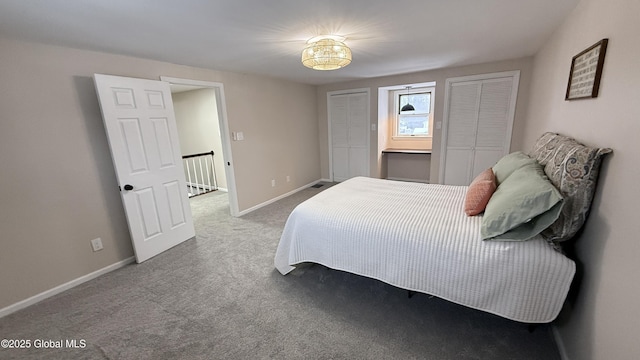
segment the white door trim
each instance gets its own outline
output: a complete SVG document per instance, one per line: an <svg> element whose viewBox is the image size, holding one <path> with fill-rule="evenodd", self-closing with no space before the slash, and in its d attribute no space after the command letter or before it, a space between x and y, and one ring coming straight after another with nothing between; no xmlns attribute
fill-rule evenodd
<svg viewBox="0 0 640 360"><path fill-rule="evenodd" d="M232 158L231 140L228 121L224 88L223 83L171 77L165 76L160 76L161 81L165 81L171 84L189 85L210 88L214 89L216 98L220 131L223 150L223 161L227 164L225 172L230 208L230 214L235 217L240 216L234 170L234 163Z"/></svg>
<svg viewBox="0 0 640 360"><path fill-rule="evenodd" d="M336 95L344 95L351 94L366 93L367 97L367 114L368 124L366 137L367 141L366 150L367 157L366 168L366 172L370 177L370 141L371 135L369 129L371 128L370 105L370 88L357 88L359 89L354 89L331 91L327 92L327 109L328 131L328 144L329 166L329 181L334 181L333 170L333 155L332 134L332 130L331 126L332 122L331 116L330 103L331 96Z"/></svg>
<svg viewBox="0 0 640 360"><path fill-rule="evenodd" d="M509 110L509 120L507 131L510 135L506 147L506 151L509 151L511 144L511 136L513 128L513 123L515 119L515 110L519 85L520 70L509 71L493 73L481 74L450 78L447 78L445 84L445 102L443 116L441 139L441 145L438 183L444 184L446 151L447 147L447 133L449 117L450 95L451 85L454 83L502 78L513 77L513 84L511 98L512 99Z"/></svg>

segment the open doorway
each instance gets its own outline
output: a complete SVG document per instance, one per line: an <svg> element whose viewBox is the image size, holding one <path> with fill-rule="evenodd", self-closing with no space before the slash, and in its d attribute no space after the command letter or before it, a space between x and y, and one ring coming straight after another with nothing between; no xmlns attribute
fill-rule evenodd
<svg viewBox="0 0 640 360"><path fill-rule="evenodd" d="M231 159L230 141L224 101L224 93L222 84L195 80L161 77L162 80L170 83L175 115L179 134L181 151L183 155L209 154L211 155L201 155L188 161L185 173L189 187L186 191L199 193L203 190L213 190L227 193L229 200L229 211L233 217L238 215L237 196L236 192ZM188 179L192 173L194 178ZM195 165L191 168L192 161ZM202 173L206 174L199 178Z"/></svg>

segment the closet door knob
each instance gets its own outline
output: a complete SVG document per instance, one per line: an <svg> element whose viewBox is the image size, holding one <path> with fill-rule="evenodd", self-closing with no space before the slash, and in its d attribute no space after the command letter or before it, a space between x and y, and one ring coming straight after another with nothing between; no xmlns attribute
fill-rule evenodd
<svg viewBox="0 0 640 360"><path fill-rule="evenodd" d="M128 191L133 190L134 187L132 185L128 184L127 183L124 187L124 190Z"/></svg>

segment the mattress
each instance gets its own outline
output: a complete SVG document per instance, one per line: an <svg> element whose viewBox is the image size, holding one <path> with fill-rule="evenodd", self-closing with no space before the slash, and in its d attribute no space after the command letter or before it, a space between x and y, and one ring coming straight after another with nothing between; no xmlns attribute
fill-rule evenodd
<svg viewBox="0 0 640 360"><path fill-rule="evenodd" d="M318 263L330 268L376 279L397 287L436 296L455 303L525 323L545 323L555 319L562 307L575 272L575 263L551 247L540 235L524 242L483 241L480 236L482 216L468 217L463 210L466 186L412 183L357 177L331 187L298 205L288 218L275 255L275 267L283 276L295 269L295 265L306 262Z"/></svg>

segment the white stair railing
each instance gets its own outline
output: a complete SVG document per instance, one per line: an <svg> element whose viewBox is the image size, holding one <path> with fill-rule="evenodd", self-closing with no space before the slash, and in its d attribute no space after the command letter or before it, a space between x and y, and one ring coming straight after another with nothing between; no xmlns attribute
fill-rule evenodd
<svg viewBox="0 0 640 360"><path fill-rule="evenodd" d="M189 197L201 195L218 189L215 169L214 156L214 151L203 153L182 156L185 173L187 180L187 190Z"/></svg>

